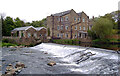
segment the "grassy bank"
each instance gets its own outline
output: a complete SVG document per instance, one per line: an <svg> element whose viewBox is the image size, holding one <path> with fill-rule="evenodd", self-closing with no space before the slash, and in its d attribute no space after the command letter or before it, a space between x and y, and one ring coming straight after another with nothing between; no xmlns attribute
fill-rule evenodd
<svg viewBox="0 0 120 76"><path fill-rule="evenodd" d="M51 41L54 43L61 44L62 44L75 45L80 45L81 41L76 39L71 39L73 40L69 39L55 39Z"/></svg>

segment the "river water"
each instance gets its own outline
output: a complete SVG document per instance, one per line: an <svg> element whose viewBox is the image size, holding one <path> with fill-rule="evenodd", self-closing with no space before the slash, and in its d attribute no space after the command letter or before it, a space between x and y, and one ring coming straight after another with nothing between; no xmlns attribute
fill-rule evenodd
<svg viewBox="0 0 120 76"><path fill-rule="evenodd" d="M23 69L21 73L19 74L117 74L119 73L120 59L119 60L120 53L119 55L116 51L103 49L97 48L85 47L79 46L65 45L50 43L42 43L38 45L33 47L17 49L15 48L3 48L2 51L2 70L4 74L6 66L10 63L14 65L15 65L15 63L19 61L24 63L27 67L28 68ZM56 65L52 67L51 67L46 64L50 62L51 61L55 61L56 63Z"/></svg>

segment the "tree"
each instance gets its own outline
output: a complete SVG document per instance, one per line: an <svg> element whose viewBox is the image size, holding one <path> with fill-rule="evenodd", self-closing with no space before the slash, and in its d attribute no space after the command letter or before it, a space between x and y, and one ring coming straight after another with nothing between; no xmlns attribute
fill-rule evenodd
<svg viewBox="0 0 120 76"><path fill-rule="evenodd" d="M104 18L98 18L93 24L93 26L91 31L95 34L97 38L104 39L106 37L104 36L111 35L112 34L113 24L113 23L110 19Z"/></svg>
<svg viewBox="0 0 120 76"><path fill-rule="evenodd" d="M14 19L15 27L21 27L25 26L24 22L17 17L18 18Z"/></svg>
<svg viewBox="0 0 120 76"><path fill-rule="evenodd" d="M8 16L8 17L5 18L4 23L4 28L3 33L4 31L3 35L6 36L10 36L11 34L11 29L12 31L15 27L15 25L12 18Z"/></svg>

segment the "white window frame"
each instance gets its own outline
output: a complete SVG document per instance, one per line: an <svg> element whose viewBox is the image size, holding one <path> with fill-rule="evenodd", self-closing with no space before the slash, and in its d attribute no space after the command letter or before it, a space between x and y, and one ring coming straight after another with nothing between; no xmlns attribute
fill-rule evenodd
<svg viewBox="0 0 120 76"><path fill-rule="evenodd" d="M61 17L61 23L63 21L63 17Z"/></svg>
<svg viewBox="0 0 120 76"><path fill-rule="evenodd" d="M57 29L58 30L60 30L60 26L58 24Z"/></svg>
<svg viewBox="0 0 120 76"><path fill-rule="evenodd" d="M34 37L37 38L37 33L34 33Z"/></svg>
<svg viewBox="0 0 120 76"><path fill-rule="evenodd" d="M68 16L66 16L65 19L65 21L68 21Z"/></svg>
<svg viewBox="0 0 120 76"><path fill-rule="evenodd" d="M75 27L75 30L77 30L77 24Z"/></svg>
<svg viewBox="0 0 120 76"><path fill-rule="evenodd" d="M60 22L60 18L58 18L59 23Z"/></svg>
<svg viewBox="0 0 120 76"><path fill-rule="evenodd" d="M63 30L63 25L61 25L61 30Z"/></svg>
<svg viewBox="0 0 120 76"><path fill-rule="evenodd" d="M86 28L87 27L83 26L83 30L86 30Z"/></svg>
<svg viewBox="0 0 120 76"><path fill-rule="evenodd" d="M80 25L79 30L81 30L81 26Z"/></svg>
<svg viewBox="0 0 120 76"><path fill-rule="evenodd" d="M83 22L85 22L85 18L83 18Z"/></svg>
<svg viewBox="0 0 120 76"><path fill-rule="evenodd" d="M80 20L80 18L78 18L78 23Z"/></svg>
<svg viewBox="0 0 120 76"><path fill-rule="evenodd" d="M74 17L74 21L76 21L76 17Z"/></svg>
<svg viewBox="0 0 120 76"><path fill-rule="evenodd" d="M68 38L68 34L66 32L65 37Z"/></svg>
<svg viewBox="0 0 120 76"><path fill-rule="evenodd" d="M61 33L61 38L63 38L63 33Z"/></svg>
<svg viewBox="0 0 120 76"><path fill-rule="evenodd" d="M75 35L75 38L77 38L77 32Z"/></svg>
<svg viewBox="0 0 120 76"><path fill-rule="evenodd" d="M31 33L28 33L28 38L31 37Z"/></svg>
<svg viewBox="0 0 120 76"><path fill-rule="evenodd" d="M68 30L68 26L65 26L65 29Z"/></svg>
<svg viewBox="0 0 120 76"><path fill-rule="evenodd" d="M59 33L58 32L57 37L60 37Z"/></svg>

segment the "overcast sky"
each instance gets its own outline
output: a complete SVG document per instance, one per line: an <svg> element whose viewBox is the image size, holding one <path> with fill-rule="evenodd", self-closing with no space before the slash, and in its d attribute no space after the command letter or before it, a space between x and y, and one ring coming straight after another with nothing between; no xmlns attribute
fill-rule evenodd
<svg viewBox="0 0 120 76"><path fill-rule="evenodd" d="M67 10L74 9L77 13L83 11L91 18L93 16L98 17L99 15L102 16L106 14L106 13L110 13L110 12L118 10L118 4L119 0L0 0L0 13L4 13L7 15L5 16L10 16L14 18L19 17L19 18L28 22L30 22L36 20L40 20L47 17L48 16L52 14L62 12Z"/></svg>

